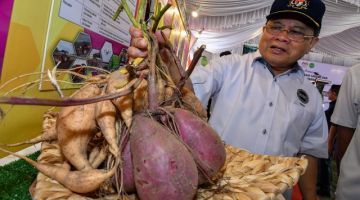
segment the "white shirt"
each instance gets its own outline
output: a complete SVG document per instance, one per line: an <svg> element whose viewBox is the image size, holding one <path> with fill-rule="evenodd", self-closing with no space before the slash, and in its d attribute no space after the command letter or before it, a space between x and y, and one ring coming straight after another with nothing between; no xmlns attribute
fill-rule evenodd
<svg viewBox="0 0 360 200"><path fill-rule="evenodd" d="M211 61L208 67L197 66L191 77L196 94L206 106L210 97L213 97L209 122L222 138L227 143L240 148L246 149L254 153L273 155L295 156L299 153L308 154L317 157L327 158L327 139L328 131L326 119L322 106L322 99L318 90L304 77L304 73L298 65L292 70L274 77L258 52L250 54L225 56Z"/></svg>
<svg viewBox="0 0 360 200"><path fill-rule="evenodd" d="M359 199L360 195L360 64L349 69L342 82L341 88L338 96L336 105L331 120L334 123L343 126L351 128L356 128L355 132L349 145L342 159L340 169L340 174L337 186L336 199L341 200L348 200Z"/></svg>

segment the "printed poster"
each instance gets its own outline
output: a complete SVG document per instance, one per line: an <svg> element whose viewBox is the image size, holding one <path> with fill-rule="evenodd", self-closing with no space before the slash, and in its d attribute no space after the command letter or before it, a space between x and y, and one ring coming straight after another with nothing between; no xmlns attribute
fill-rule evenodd
<svg viewBox="0 0 360 200"><path fill-rule="evenodd" d="M342 80L348 69L348 67L342 66L323 63L315 62L304 60L300 60L298 61L299 65L304 69L305 75L318 89L324 98L325 107L325 111L328 105L327 104L329 101L327 97L327 92L331 86L332 85L334 84L341 85L342 81Z"/></svg>
<svg viewBox="0 0 360 200"><path fill-rule="evenodd" d="M332 84L341 84L342 80L344 76L347 71L348 67L342 66L323 63L315 62L304 60L300 60L298 61L299 65L304 69L305 75L310 81L316 81L314 80L325 82L331 85Z"/></svg>
<svg viewBox="0 0 360 200"><path fill-rule="evenodd" d="M42 62L41 71L45 72L55 66L60 70L64 71L63 76L58 78L62 88L73 88L83 81L83 77L96 75L105 72L102 70L113 71L125 64L127 60L126 55L127 48L130 43L129 27L132 25L124 10L114 22L113 16L122 0L52 0L48 28L46 35L45 50ZM130 10L135 16L137 5L137 0L127 0ZM48 83L42 82L40 86L41 91L54 88ZM67 73L70 71L75 72L83 76L78 76L73 74Z"/></svg>

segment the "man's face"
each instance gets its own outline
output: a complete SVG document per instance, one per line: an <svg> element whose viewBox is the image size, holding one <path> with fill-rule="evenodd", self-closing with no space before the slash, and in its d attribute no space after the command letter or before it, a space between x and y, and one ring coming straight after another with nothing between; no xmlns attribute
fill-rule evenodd
<svg viewBox="0 0 360 200"><path fill-rule="evenodd" d="M299 41L297 38L295 41L293 36L305 35L306 36L311 36L314 34L313 29L309 27L303 23L297 20L293 19L278 19L274 20L270 20L263 29L263 34L260 40L259 45L259 50L264 59L269 63L276 73L278 72L280 73L290 69L293 64L305 54L309 52L312 47L317 43L318 39L317 37L306 37ZM279 33L275 34L273 33L274 31Z"/></svg>
<svg viewBox="0 0 360 200"><path fill-rule="evenodd" d="M327 93L328 99L331 101L335 101L337 99L337 95L336 92L335 92L330 89Z"/></svg>

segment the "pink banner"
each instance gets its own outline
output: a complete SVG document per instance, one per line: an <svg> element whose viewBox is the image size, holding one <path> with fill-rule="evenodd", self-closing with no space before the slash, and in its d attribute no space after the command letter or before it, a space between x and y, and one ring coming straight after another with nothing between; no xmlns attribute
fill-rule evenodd
<svg viewBox="0 0 360 200"><path fill-rule="evenodd" d="M10 23L12 10L14 0L1 0L0 3L0 76L1 78L1 74L4 57L6 45L7 37Z"/></svg>

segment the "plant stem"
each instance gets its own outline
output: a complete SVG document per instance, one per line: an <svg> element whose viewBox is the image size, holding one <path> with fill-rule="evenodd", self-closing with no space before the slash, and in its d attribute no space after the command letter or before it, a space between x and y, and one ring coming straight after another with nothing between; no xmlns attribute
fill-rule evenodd
<svg viewBox="0 0 360 200"><path fill-rule="evenodd" d="M158 52L158 42L154 33L150 32L148 33L150 44L151 42L151 48L152 46L149 56L149 66L150 72L148 76L148 91L149 105L149 109L152 110L156 109L158 106L157 95L158 93L156 85L156 56Z"/></svg>
<svg viewBox="0 0 360 200"><path fill-rule="evenodd" d="M115 21L123 10L124 8L122 4L121 3L118 7L118 8L114 14L112 19Z"/></svg>
<svg viewBox="0 0 360 200"><path fill-rule="evenodd" d="M52 99L29 98L25 97L10 97L4 96L0 97L0 104L24 105L29 105L50 106L56 106L61 107L72 106L89 104L98 102L106 100L114 99L128 94L132 92L133 91L133 87L137 87L140 83L142 79L143 78L138 78L140 79L135 79L133 80L118 92L116 93L99 96L92 98L80 99L68 98L64 98L60 100Z"/></svg>
<svg viewBox="0 0 360 200"><path fill-rule="evenodd" d="M140 0L138 14L136 17L136 21L139 22L145 21L144 20L145 15L144 15L146 8L145 9L146 1L147 0Z"/></svg>
<svg viewBox="0 0 360 200"><path fill-rule="evenodd" d="M157 28L160 21L160 20L165 13L172 5L168 3L164 6L165 7L161 9L159 14L155 16L154 23L153 28L152 26L152 31L155 32Z"/></svg>
<svg viewBox="0 0 360 200"><path fill-rule="evenodd" d="M122 3L123 8L125 11L128 17L132 23L134 27L139 28L141 28L140 23L138 23L131 12L129 7L126 1L127 0L121 0L121 5Z"/></svg>
<svg viewBox="0 0 360 200"><path fill-rule="evenodd" d="M201 45L200 48L195 51L193 59L188 68L185 72L185 76L181 77L180 82L179 80L178 88L182 88L188 78L189 78L201 56L206 47L205 45Z"/></svg>

